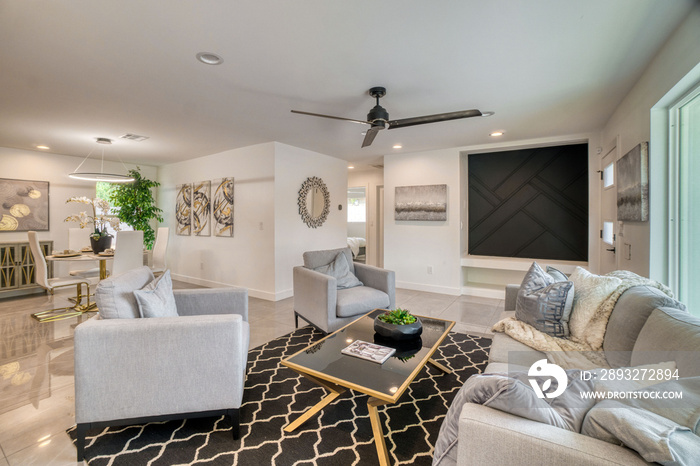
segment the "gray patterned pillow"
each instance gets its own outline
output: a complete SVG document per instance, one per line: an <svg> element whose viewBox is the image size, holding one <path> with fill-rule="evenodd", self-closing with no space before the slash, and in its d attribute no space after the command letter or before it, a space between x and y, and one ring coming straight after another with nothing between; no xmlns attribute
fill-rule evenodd
<svg viewBox="0 0 700 466"><path fill-rule="evenodd" d="M336 278L338 289L345 289L364 285L350 270L346 256L343 252L339 252L336 256L335 260L329 264L314 268L313 270Z"/></svg>
<svg viewBox="0 0 700 466"><path fill-rule="evenodd" d="M574 295L574 286L572 281L557 281L534 261L524 279L517 296L516 305L516 318L534 327L538 330L549 335L562 338L569 336L569 329L568 322L571 315Z"/></svg>

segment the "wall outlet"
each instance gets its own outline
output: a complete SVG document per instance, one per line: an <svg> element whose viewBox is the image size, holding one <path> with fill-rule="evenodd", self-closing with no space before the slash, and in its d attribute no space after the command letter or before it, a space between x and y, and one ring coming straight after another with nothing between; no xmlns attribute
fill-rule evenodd
<svg viewBox="0 0 700 466"><path fill-rule="evenodd" d="M200 262L200 270L204 270L204 262L202 262L204 261Z"/></svg>
<svg viewBox="0 0 700 466"><path fill-rule="evenodd" d="M259 230L262 230L260 231L264 230L264 227L263 222L260 222L259 225Z"/></svg>
<svg viewBox="0 0 700 466"><path fill-rule="evenodd" d="M431 266L427 266L427 273L429 274L433 274L433 267Z"/></svg>

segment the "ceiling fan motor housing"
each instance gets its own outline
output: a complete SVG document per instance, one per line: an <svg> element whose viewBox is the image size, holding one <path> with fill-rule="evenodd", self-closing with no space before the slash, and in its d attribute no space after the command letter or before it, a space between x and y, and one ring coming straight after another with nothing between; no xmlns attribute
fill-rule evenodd
<svg viewBox="0 0 700 466"><path fill-rule="evenodd" d="M367 116L367 121L371 122L373 126L380 126L384 127L386 122L389 120L389 115L387 111L382 107L380 105L376 105L375 107L371 109Z"/></svg>

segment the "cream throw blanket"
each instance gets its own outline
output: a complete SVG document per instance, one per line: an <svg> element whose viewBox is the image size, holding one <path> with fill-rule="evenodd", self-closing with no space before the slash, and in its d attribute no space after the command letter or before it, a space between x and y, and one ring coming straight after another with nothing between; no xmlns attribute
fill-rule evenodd
<svg viewBox="0 0 700 466"><path fill-rule="evenodd" d="M615 290L598 308L589 322L584 338L572 339L553 337L539 331L533 327L512 317L501 320L493 326L493 331L505 333L516 340L536 350L546 352L549 360L565 368L577 368L586 370L598 367L609 367L601 350L608 321L613 309L619 298L625 291L634 286L643 285L656 288L673 298L671 290L666 286L656 281L645 278L628 271L615 271L606 275L622 279L621 283Z"/></svg>

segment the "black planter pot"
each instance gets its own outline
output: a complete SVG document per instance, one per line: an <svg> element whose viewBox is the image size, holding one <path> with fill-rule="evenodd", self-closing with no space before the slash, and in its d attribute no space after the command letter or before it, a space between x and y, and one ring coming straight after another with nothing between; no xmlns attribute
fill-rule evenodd
<svg viewBox="0 0 700 466"><path fill-rule="evenodd" d="M113 236L111 235L105 235L107 236L102 236L96 239L92 236L90 236L91 247L94 253L97 254L106 250L107 249L111 248Z"/></svg>
<svg viewBox="0 0 700 466"><path fill-rule="evenodd" d="M395 340L410 340L419 337L422 333L422 325L420 319L417 318L415 323L403 325L399 325L387 323L376 317L374 321L374 331L383 337Z"/></svg>

